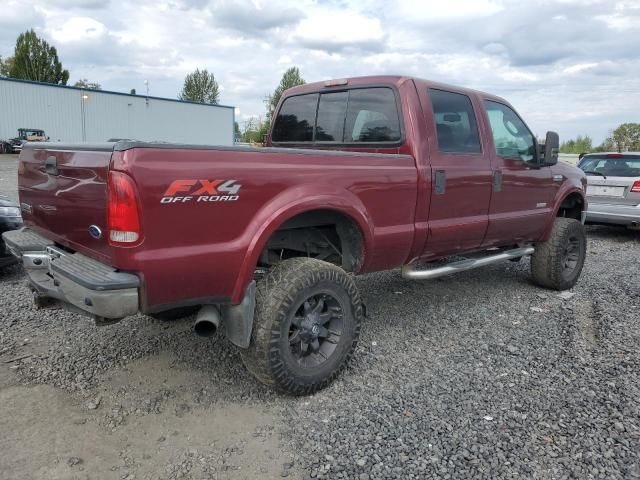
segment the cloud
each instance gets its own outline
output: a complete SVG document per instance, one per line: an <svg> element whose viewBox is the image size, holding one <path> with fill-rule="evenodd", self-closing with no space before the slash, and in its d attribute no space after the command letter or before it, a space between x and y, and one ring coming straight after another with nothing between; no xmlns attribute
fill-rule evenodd
<svg viewBox="0 0 640 480"><path fill-rule="evenodd" d="M563 73L568 74L575 74L586 71L587 70L592 69L598 66L598 63L579 63L581 64L577 64L566 67L562 70Z"/></svg>
<svg viewBox="0 0 640 480"><path fill-rule="evenodd" d="M61 25L52 29L51 34L55 41L63 43L82 43L96 39L107 35L107 29L104 24L90 17L72 17Z"/></svg>
<svg viewBox="0 0 640 480"><path fill-rule="evenodd" d="M440 0L400 0L397 4L397 8L400 15L406 18L408 23L413 22L438 22L455 18L476 18L490 15L503 10L503 6L499 2L492 0L457 0L454 2L444 2Z"/></svg>
<svg viewBox="0 0 640 480"><path fill-rule="evenodd" d="M107 9L110 5L110 0L48 0L47 5L65 9Z"/></svg>
<svg viewBox="0 0 640 480"><path fill-rule="evenodd" d="M348 49L362 50L370 52L379 52L385 49L385 34L379 19L364 16L354 12L332 11L322 11L304 19L297 25L290 37L291 43L308 48L330 52L336 52Z"/></svg>
<svg viewBox="0 0 640 480"><path fill-rule="evenodd" d="M38 30L45 25L45 15L31 4L23 2L19 0L10 0L7 2L3 2L0 8L0 55L6 56L12 54L17 36L21 33L32 28Z"/></svg>
<svg viewBox="0 0 640 480"><path fill-rule="evenodd" d="M237 106L243 119L265 113L264 97L273 91L287 67L298 66L307 81L375 74L404 74L471 87L503 96L513 104L534 130L542 136L547 129L557 129L563 138L589 133L599 143L616 124L637 120L640 85L637 40L640 36L640 3L636 0L538 0L532 3L515 0L397 0L392 7L388 0L141 0L4 0L0 22L0 56L12 55L16 36L30 27L57 48L62 63L71 73L72 81L82 77L101 83L104 89L127 91L132 88L144 91L144 80L148 80L151 95L175 97L183 84L185 75L196 68L208 68L223 86L222 103Z"/></svg>
<svg viewBox="0 0 640 480"><path fill-rule="evenodd" d="M221 28L233 30L245 35L258 36L266 36L269 30L288 27L295 24L303 18L304 14L301 10L294 6L272 2L264 4L257 2L237 2L228 0L211 7L211 18L214 25Z"/></svg>

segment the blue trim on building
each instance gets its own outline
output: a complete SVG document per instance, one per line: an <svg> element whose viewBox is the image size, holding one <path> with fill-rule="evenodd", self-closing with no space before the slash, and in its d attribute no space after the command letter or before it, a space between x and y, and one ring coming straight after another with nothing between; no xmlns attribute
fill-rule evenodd
<svg viewBox="0 0 640 480"><path fill-rule="evenodd" d="M63 85L59 85L41 82L3 77L0 76L0 81L5 81L50 87L68 89L80 91L89 91L93 93L101 93L146 99L167 101L185 104L190 104L211 107L229 108L234 109L234 119L235 117L235 107L233 106L217 104L209 104L162 97L149 96L104 90L99 90L87 89L79 87Z"/></svg>

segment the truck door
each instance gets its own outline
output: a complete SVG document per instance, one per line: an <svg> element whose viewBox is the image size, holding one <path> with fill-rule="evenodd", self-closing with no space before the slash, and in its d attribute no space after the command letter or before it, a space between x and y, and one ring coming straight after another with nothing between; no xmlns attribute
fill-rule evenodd
<svg viewBox="0 0 640 480"><path fill-rule="evenodd" d="M476 112L482 107L466 94L432 88L420 92L425 114L429 144L432 184L430 208L428 220L429 232L423 254L424 258L453 254L474 249L480 246L485 236L488 223L488 214L491 192L491 173L490 159L486 152L488 146L481 143Z"/></svg>
<svg viewBox="0 0 640 480"><path fill-rule="evenodd" d="M527 126L510 106L491 100L485 100L484 104L492 134L494 146L491 150L491 163L493 171L493 185L489 216L489 226L483 245L488 247L503 244L509 238L513 243L538 240L544 231L554 205L554 197L559 184L552 179L551 167L538 167L527 163L537 154L535 138Z"/></svg>

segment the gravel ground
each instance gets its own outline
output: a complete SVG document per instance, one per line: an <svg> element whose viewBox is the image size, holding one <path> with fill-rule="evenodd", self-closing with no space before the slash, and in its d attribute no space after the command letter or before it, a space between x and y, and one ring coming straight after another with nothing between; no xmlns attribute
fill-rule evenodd
<svg viewBox="0 0 640 480"><path fill-rule="evenodd" d="M618 229L589 226L588 260L579 284L563 296L531 285L528 261L501 264L424 283L404 282L396 270L357 278L369 312L353 363L331 387L313 396L300 399L280 396L253 381L229 342L198 339L190 331L192 318L165 324L140 315L99 329L83 318L61 310L33 310L20 266L0 272L0 431L12 433L0 437L0 471L12 473L8 478L275 478L378 479L459 478L640 479L640 274L640 233ZM0 192L12 175L0 156Z"/></svg>
<svg viewBox="0 0 640 480"><path fill-rule="evenodd" d="M0 193L9 197L17 201L18 197L17 186L17 161L18 155L0 154Z"/></svg>

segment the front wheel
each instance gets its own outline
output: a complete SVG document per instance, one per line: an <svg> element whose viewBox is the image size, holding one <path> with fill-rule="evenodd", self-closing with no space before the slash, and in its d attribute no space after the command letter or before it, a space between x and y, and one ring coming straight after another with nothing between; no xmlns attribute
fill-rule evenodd
<svg viewBox="0 0 640 480"><path fill-rule="evenodd" d="M283 261L275 267L257 284L256 306L252 336L249 348L241 351L241 356L246 367L258 380L279 390L294 395L306 395L322 389L332 382L345 367L355 350L357 344L363 312L360 296L353 280L343 269L329 263L309 258L294 258Z"/></svg>
<svg viewBox="0 0 640 480"><path fill-rule="evenodd" d="M576 219L558 217L555 221L550 238L545 242L538 244L531 259L531 271L534 282L543 287L558 290L567 290L575 285L579 277L583 267L586 255L586 238L583 225Z"/></svg>

